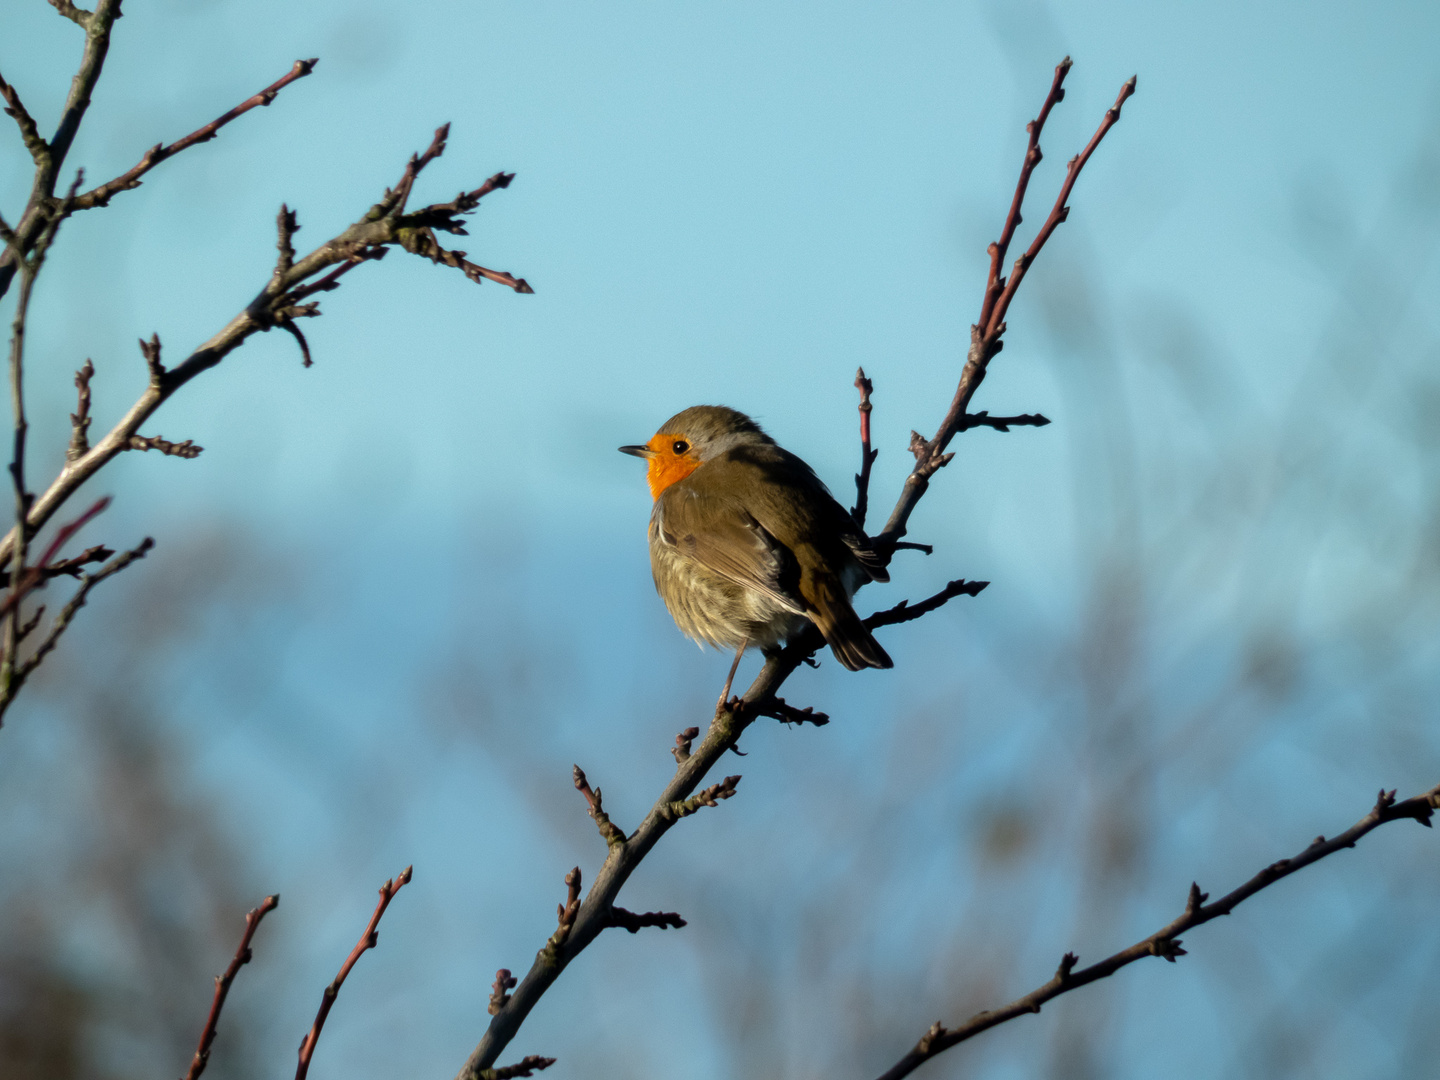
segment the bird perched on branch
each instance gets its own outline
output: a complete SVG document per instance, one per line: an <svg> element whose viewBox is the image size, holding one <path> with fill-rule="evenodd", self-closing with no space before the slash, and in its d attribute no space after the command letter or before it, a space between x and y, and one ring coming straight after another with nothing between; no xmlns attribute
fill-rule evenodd
<svg viewBox="0 0 1440 1080"><path fill-rule="evenodd" d="M865 534L804 461L777 445L749 416L722 406L695 406L673 416L647 443L618 448L648 462L647 481L655 501L648 530L651 564L657 590L682 632L700 642L736 650L735 665L749 644L773 653L809 622L814 624L846 669L889 668L894 664L849 603L857 587L867 581L888 581L888 572Z"/></svg>

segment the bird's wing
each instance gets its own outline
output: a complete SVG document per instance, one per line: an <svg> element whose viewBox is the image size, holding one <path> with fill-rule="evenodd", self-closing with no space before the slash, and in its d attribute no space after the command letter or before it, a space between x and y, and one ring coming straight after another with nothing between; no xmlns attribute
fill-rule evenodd
<svg viewBox="0 0 1440 1080"><path fill-rule="evenodd" d="M798 589L799 568L791 552L735 501L726 497L704 495L683 484L675 484L664 491L654 507L653 518L659 541L730 581L762 594L785 609L799 615L807 614L806 604Z"/></svg>

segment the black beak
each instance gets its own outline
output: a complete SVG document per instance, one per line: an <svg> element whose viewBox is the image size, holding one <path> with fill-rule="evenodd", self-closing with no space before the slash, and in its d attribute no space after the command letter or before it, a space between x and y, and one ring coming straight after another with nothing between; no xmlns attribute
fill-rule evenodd
<svg viewBox="0 0 1440 1080"><path fill-rule="evenodd" d="M647 445L626 445L618 448L620 452L642 458L648 458L653 452Z"/></svg>

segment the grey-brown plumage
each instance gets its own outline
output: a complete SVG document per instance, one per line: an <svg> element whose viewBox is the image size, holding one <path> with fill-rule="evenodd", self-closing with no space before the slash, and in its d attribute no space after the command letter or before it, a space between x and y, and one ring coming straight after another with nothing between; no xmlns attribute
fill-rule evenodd
<svg viewBox="0 0 1440 1080"><path fill-rule="evenodd" d="M648 478L655 501L648 532L656 588L681 630L694 639L720 647L758 646L767 652L779 647L809 621L815 624L842 664L853 671L865 667L890 668L894 663L857 616L849 600L861 582L889 580L868 539L805 462L777 445L748 416L721 406L697 406L673 416L646 445L620 448L650 461Z"/></svg>

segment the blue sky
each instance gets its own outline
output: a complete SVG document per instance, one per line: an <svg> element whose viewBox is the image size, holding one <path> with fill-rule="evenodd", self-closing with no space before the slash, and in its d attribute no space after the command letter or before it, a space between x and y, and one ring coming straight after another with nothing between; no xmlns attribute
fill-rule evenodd
<svg viewBox="0 0 1440 1080"><path fill-rule="evenodd" d="M1022 242L1043 218L1064 169L1131 74L1140 89L1078 183L1071 209L1010 312L1008 342L975 404L998 413L1042 411L1057 423L1040 431L968 433L911 525L938 554L903 564L879 606L961 575L995 582L973 605L895 635L913 660L884 675L822 671L795 693L826 708L867 710L863 726L762 736L755 789L675 842L738 857L777 823L796 768L862 780L887 747L886 724L964 712L952 777L926 775L936 805L970 816L983 792L1014 791L1070 754L1059 716L1081 705L1059 642L1087 638L1098 565L1128 550L1109 510L1128 498L1139 547L1163 580L1139 605L1152 637L1139 683L1151 702L1199 701L1274 609L1293 614L1308 677L1272 714L1338 713L1221 751L1218 733L1183 765L1224 756L1227 786L1177 818L1174 876L1221 864L1234 877L1290 850L1299 832L1234 838L1224 808L1256 777L1299 822L1349 823L1381 779L1434 783L1434 743L1367 743L1342 702L1403 681L1430 707L1428 607L1393 619L1406 676L1363 677L1369 596L1397 591L1396 569L1433 475L1385 442L1388 374L1420 366L1437 333L1433 144L1440 104L1432 56L1440 10L1429 4L630 4L131 2L72 161L98 181L218 114L308 56L317 72L65 230L36 295L30 368L37 472L60 462L77 363L94 358L97 425L120 415L145 378L134 340L158 331L171 358L205 340L256 293L273 265L273 217L282 200L300 213L302 250L335 234L367 208L441 122L452 122L449 150L421 179L416 199L441 200L503 168L517 180L486 200L462 246L475 261L527 277L537 294L523 297L398 254L353 272L307 329L317 365L305 371L288 336L259 337L166 405L148 431L206 446L198 461L130 455L94 487L119 496L103 527L112 544L150 533L160 545L132 587L166 574L166 555L225 539L246 555L216 607L153 663L205 788L241 830L256 896L280 887L304 965L285 969L286 998L307 1004L362 923L373 885L413 859L417 884L395 904L384 937L402 994L348 987L322 1048L332 1064L455 1068L475 1038L489 970L526 967L565 867L599 853L557 809L577 757L635 819L660 780L672 731L702 719L726 665L681 641L652 592L643 541L649 500L637 463L614 452L687 404L718 401L752 413L848 501L858 456L852 378L859 364L876 380L874 515L885 513L904 474L910 428L931 432L948 404L1032 118L1061 55L1075 58L1066 99L1047 126ZM610 1043L587 1073L583 1048L614 1010L683 1015L672 981L703 979L709 951L668 940L612 942L534 1022L536 1052L563 1041L574 1009L590 1017L564 1047L575 1075L626 1075ZM1229 478L1219 446L1261 473L1267 435L1374 407L1340 450L1331 509L1247 516L1228 532L1184 500ZM51 125L79 47L76 29L35 0L1 0L0 70ZM875 904L890 920L875 934L922 1030L942 1003L905 903ZM721 1026L684 1040L658 1020L645 1070L738 1076ZM966 860L938 867L918 809L901 891L935 883L985 897ZM1194 1042L1193 1076L1227 1074L1219 1039L1175 989L1161 1012ZM1155 1076L1140 1024L1112 1044L1115 1075ZM1310 357L1349 350L1381 390L1315 375ZM0 161L0 204L13 216L29 171L17 144ZM690 852L639 881L666 906L665 875L703 875L714 866ZM472 726L435 704L457 682L494 716ZM1084 865L1041 890L1044 912L1077 904ZM1159 916L1182 892L1141 877L1139 911ZM1372 513L1351 492L1377 491L1369 470L1396 479L1394 498ZM985 1076L1017 1075L1010 1042L976 1063ZM1140 916L1104 929L1115 948L1149 930ZM1045 939L1025 961L1039 975L1067 942ZM1114 488L1094 477L1127 452L1138 462ZM1346 919L1319 906L1298 921L1323 928ZM777 841L776 872L808 863ZM393 1027L424 1049L384 1050Z"/></svg>

